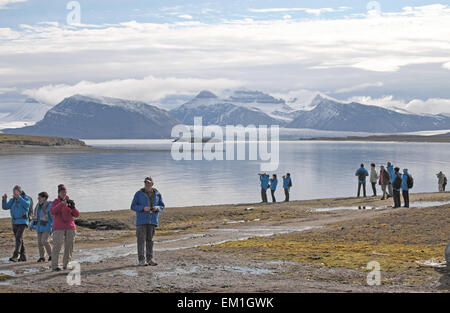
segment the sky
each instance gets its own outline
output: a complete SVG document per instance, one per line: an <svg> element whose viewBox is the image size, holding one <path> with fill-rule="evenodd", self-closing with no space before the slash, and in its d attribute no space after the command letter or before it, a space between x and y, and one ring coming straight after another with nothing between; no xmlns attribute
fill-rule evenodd
<svg viewBox="0 0 450 313"><path fill-rule="evenodd" d="M171 109L176 104L160 100L172 95L192 96L204 89L220 94L226 90L243 88L263 91L301 105L308 104L318 92L343 101L353 101L386 107L397 107L417 113L450 113L450 1L355 1L319 0L314 1L276 0L179 1L107 0L64 1L58 0L0 0L0 112L14 109L11 99L31 97L48 104L56 104L66 97L78 94L116 97L158 103L164 108Z"/></svg>

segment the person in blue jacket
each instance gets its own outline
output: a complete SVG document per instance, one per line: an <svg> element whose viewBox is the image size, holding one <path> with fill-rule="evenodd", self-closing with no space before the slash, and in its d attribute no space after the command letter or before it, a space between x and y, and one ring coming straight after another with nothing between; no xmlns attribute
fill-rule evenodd
<svg viewBox="0 0 450 313"><path fill-rule="evenodd" d="M282 177L283 179L283 187L285 194L285 198L284 202L289 202L290 188L291 186L292 188L292 182L290 173L287 173L286 175Z"/></svg>
<svg viewBox="0 0 450 313"><path fill-rule="evenodd" d="M262 201L263 203L267 203L267 190L269 187L269 175L265 173L263 174L259 174L260 178L261 192Z"/></svg>
<svg viewBox="0 0 450 313"><path fill-rule="evenodd" d="M25 193L20 186L15 186L13 189L13 198L8 201L6 193L2 196L2 210L10 210L10 214L12 219L12 223L13 231L15 238L15 249L12 256L9 260L12 262L25 262L26 260L25 248L23 240L23 235L25 230L28 226L29 222L29 216L30 206L31 200Z"/></svg>
<svg viewBox="0 0 450 313"><path fill-rule="evenodd" d="M157 189L153 188L154 184L152 177L147 177L144 181L145 187L135 193L130 209L136 212L136 232L137 240L138 260L140 266L156 266L157 264L153 258L153 237L159 221L159 214L165 207L161 194Z"/></svg>
<svg viewBox="0 0 450 313"><path fill-rule="evenodd" d="M400 190L402 187L402 176L400 173L400 168L396 167L394 169L392 184L393 192L393 196L394 204L393 208L397 208L401 207Z"/></svg>
<svg viewBox="0 0 450 313"><path fill-rule="evenodd" d="M408 179L410 176L408 169L403 169L402 184L401 186L404 203L404 207L409 208L409 194Z"/></svg>
<svg viewBox="0 0 450 313"><path fill-rule="evenodd" d="M35 229L37 233L37 239L39 254L39 258L37 262L45 262L45 250L48 256L48 261L51 261L51 247L48 241L50 236L52 232L53 220L53 216L50 211L52 201L48 201L49 196L47 192L42 192L38 194L38 202L33 212L33 217L30 229L31 230Z"/></svg>
<svg viewBox="0 0 450 313"><path fill-rule="evenodd" d="M273 174L272 178L270 180L270 187L272 200L274 203L276 202L275 193L278 181L277 179L277 175L275 174Z"/></svg>
<svg viewBox="0 0 450 313"><path fill-rule="evenodd" d="M394 167L391 162L387 162L387 166L386 169L389 174L390 178L390 184L388 185L388 189L389 193L388 198L391 197L393 197L393 189L392 184L395 178L394 177Z"/></svg>
<svg viewBox="0 0 450 313"><path fill-rule="evenodd" d="M369 176L369 175L368 171L364 168L364 164L361 164L359 169L355 172L355 176L358 176L358 188L357 197L361 197L360 196L361 187L363 187L363 196L366 197L366 177Z"/></svg>

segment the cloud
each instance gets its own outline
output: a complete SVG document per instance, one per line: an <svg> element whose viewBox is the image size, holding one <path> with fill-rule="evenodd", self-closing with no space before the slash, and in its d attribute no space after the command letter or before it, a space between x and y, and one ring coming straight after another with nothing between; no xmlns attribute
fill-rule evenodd
<svg viewBox="0 0 450 313"><path fill-rule="evenodd" d="M341 12L349 9L351 8L345 7L341 7L337 9L331 8L277 8L255 9L249 9L250 12L257 13L269 13L288 12L292 12L301 11L306 13L309 14L318 16L325 12L329 13L334 12Z"/></svg>
<svg viewBox="0 0 450 313"><path fill-rule="evenodd" d="M352 97L346 100L349 102L356 102L369 105L373 105L389 109L402 109L413 113L424 114L442 114L440 113L450 114L450 99L434 98L430 98L426 100L416 99L410 100L412 101L407 101L396 99L392 96L387 96L379 98L374 98L366 96L364 97Z"/></svg>
<svg viewBox="0 0 450 313"><path fill-rule="evenodd" d="M23 2L27 2L29 0L0 0L0 9L5 9L10 4Z"/></svg>
<svg viewBox="0 0 450 313"><path fill-rule="evenodd" d="M160 78L149 76L142 79L133 79L113 80L101 82L97 82L82 81L73 85L60 84L56 85L48 85L38 88L26 90L22 93L41 102L55 105L67 97L77 94L96 96L104 96L149 102L154 102L168 95L177 94L195 94L204 89L210 90L216 93L228 88L237 88L243 86L244 82L218 78L214 79L178 78L173 77L167 78Z"/></svg>
<svg viewBox="0 0 450 313"><path fill-rule="evenodd" d="M190 19L189 20L193 18L191 15L187 14L182 14L177 16L180 18L186 19Z"/></svg>
<svg viewBox="0 0 450 313"><path fill-rule="evenodd" d="M384 85L383 82L377 82L373 83L365 83L349 87L342 88L335 91L332 93L346 93L350 92L363 90L368 88L371 87L381 87Z"/></svg>

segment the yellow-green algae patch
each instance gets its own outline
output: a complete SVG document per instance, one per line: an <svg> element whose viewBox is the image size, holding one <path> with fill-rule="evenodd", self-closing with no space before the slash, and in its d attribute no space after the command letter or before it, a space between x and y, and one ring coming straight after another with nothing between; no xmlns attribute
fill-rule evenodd
<svg viewBox="0 0 450 313"><path fill-rule="evenodd" d="M416 261L427 260L433 258L444 261L444 250L450 238L450 206L446 207L393 211L385 215L370 219L361 219L333 224L319 231L312 231L279 235L268 237L257 237L242 241L227 242L214 247L204 249L214 249L229 253L243 254L255 259L278 260L284 260L307 263L324 266L357 269L365 268L369 262L376 261L380 263L382 271L391 272L403 271L419 267Z"/></svg>

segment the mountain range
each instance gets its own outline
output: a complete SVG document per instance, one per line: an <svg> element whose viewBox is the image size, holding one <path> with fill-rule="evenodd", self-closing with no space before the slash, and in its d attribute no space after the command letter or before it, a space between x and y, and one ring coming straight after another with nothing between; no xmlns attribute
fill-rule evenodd
<svg viewBox="0 0 450 313"><path fill-rule="evenodd" d="M308 129L332 131L379 133L395 133L434 130L450 130L450 116L442 114L437 115L415 114L405 111L394 110L352 102L344 103L319 95L315 97L307 110L296 110L284 100L276 98L259 91L237 90L225 96L220 97L209 91L203 90L195 97L176 108L168 111L143 102L103 97L91 97L80 95L68 97L48 111L43 118L33 126L2 130L6 133L95 139L171 138L171 128L177 124L193 125L194 117L201 116L203 125L277 125L289 129Z"/></svg>

